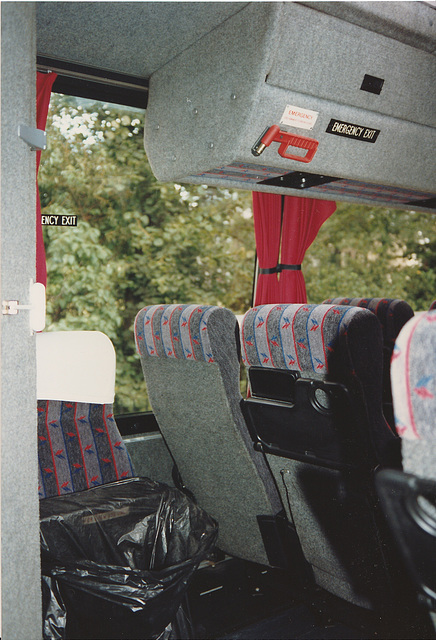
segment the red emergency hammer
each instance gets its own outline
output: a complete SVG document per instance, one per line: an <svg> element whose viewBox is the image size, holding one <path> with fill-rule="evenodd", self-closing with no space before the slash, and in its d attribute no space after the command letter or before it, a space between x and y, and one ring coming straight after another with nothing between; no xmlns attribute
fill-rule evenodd
<svg viewBox="0 0 436 640"><path fill-rule="evenodd" d="M317 140L280 130L279 125L273 125L264 131L253 146L251 151L254 156L260 156L263 151L273 142L281 143L277 152L284 158L308 163L313 159L319 144ZM308 150L304 156L287 153L288 147L294 147Z"/></svg>

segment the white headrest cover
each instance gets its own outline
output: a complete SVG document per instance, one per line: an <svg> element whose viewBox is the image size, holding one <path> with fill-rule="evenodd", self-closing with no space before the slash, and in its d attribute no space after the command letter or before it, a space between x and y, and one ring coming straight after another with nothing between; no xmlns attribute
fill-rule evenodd
<svg viewBox="0 0 436 640"><path fill-rule="evenodd" d="M36 338L37 382L37 398L43 400L56 400L102 404L113 404L115 389L116 355L111 340L103 333L96 331L63 331L57 332L37 333Z"/></svg>

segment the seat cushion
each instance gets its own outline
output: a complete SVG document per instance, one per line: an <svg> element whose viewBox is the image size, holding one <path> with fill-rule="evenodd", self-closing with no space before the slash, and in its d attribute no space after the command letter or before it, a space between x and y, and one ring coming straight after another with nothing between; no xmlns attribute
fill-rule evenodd
<svg viewBox="0 0 436 640"><path fill-rule="evenodd" d="M420 439L436 442L436 310L415 316L404 328L398 337L395 347L391 366L394 404L397 429L402 437L412 440Z"/></svg>
<svg viewBox="0 0 436 640"><path fill-rule="evenodd" d="M85 490L91 487L134 476L130 458L119 432L114 418L112 404L94 404L49 400L38 400L38 436L39 476L38 489L39 497L43 498Z"/></svg>

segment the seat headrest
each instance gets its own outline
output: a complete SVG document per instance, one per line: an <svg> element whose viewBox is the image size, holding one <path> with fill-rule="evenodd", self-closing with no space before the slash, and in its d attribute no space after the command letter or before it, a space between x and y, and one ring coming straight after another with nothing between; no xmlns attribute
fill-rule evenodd
<svg viewBox="0 0 436 640"><path fill-rule="evenodd" d="M392 358L391 367L392 390L397 431L404 438L411 440L421 439L435 442L436 438L436 310L415 315L402 329L397 339Z"/></svg>
<svg viewBox="0 0 436 640"><path fill-rule="evenodd" d="M384 342L385 346L388 346L393 349L396 338L401 329L409 319L413 317L414 313L409 304L405 301L400 299L378 298L342 298L341 297L324 300L323 304L329 304L354 306L368 309L374 313L380 321L382 328Z"/></svg>
<svg viewBox="0 0 436 640"><path fill-rule="evenodd" d="M37 389L37 399L42 400L54 400L103 404L113 403L115 391L116 355L112 343L106 335L97 331L61 331L36 333Z"/></svg>
<svg viewBox="0 0 436 640"><path fill-rule="evenodd" d="M323 375L329 372L329 365L341 336L346 336L351 322L359 319L366 320L372 315L366 310L355 307L338 306L334 305L285 304L283 305L264 305L253 308L245 314L242 325L242 358L246 366L259 366L304 371L310 371Z"/></svg>
<svg viewBox="0 0 436 640"><path fill-rule="evenodd" d="M148 356L205 361L211 363L219 361L219 351L221 347L220 334L224 338L230 335L234 344L237 327L237 319L230 310L215 306L190 304L168 304L166 305L155 305L146 307L138 313L135 322L135 336L138 353L142 356ZM213 324L215 331L210 331Z"/></svg>

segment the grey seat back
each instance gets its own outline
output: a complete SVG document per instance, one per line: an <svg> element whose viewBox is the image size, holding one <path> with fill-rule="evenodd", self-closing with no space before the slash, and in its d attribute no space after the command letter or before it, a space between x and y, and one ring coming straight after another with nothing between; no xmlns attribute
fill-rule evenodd
<svg viewBox="0 0 436 640"><path fill-rule="evenodd" d="M242 399L239 388L239 328L235 315L227 309L211 306L189 305L157 305L143 308L136 317L135 335L151 405L164 438L176 462L184 484L194 495L199 505L219 522L218 546L229 554L264 564L269 563L258 524L258 516L275 516L283 507L272 477L261 453L254 450L241 409Z"/></svg>

